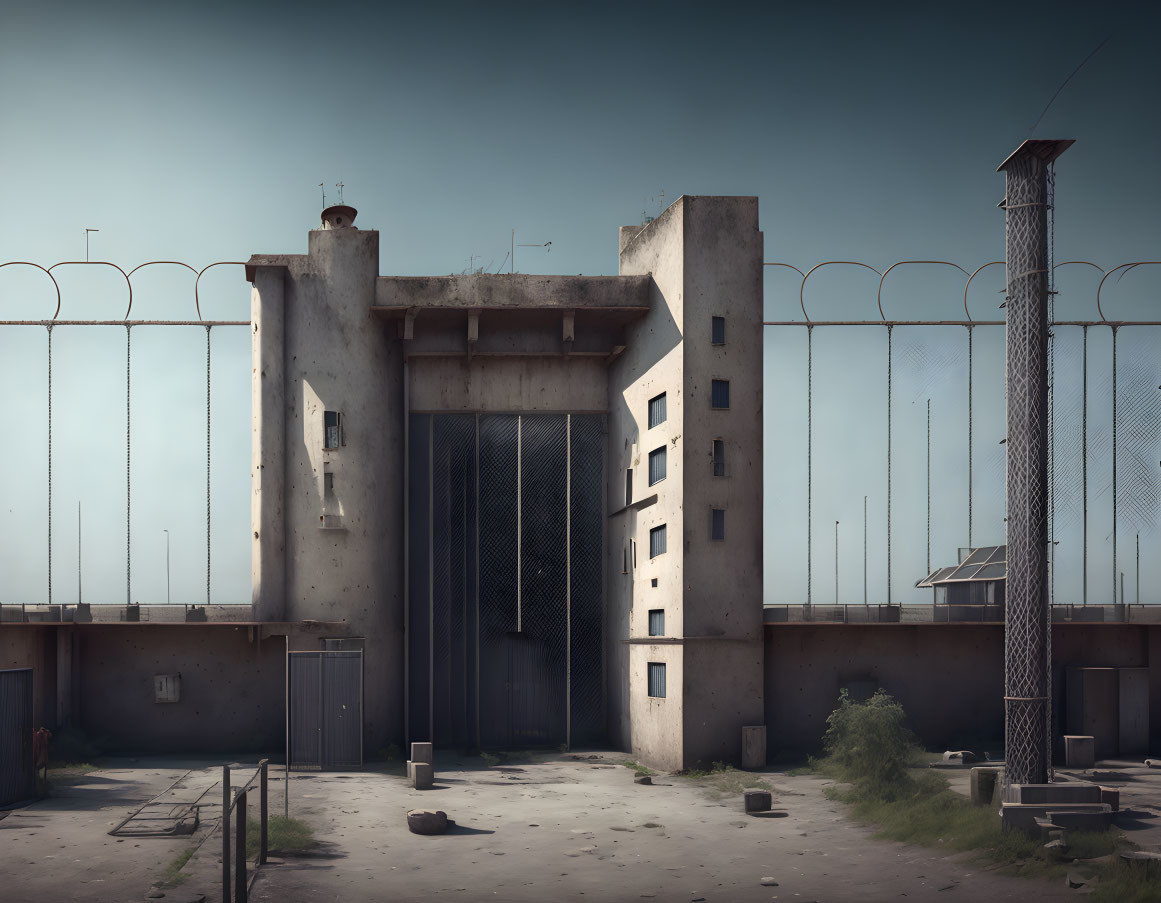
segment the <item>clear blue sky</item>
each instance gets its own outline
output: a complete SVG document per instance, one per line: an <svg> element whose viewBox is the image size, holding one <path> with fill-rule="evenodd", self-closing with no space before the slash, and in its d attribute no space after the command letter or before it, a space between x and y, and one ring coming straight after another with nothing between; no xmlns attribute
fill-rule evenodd
<svg viewBox="0 0 1161 903"><path fill-rule="evenodd" d="M148 259L244 260L253 252L301 252L320 207L318 183L343 181L361 226L381 229L381 273L445 273L504 260L512 227L521 241L553 241L551 254L525 249L516 262L527 272L615 273L617 228L683 193L759 195L767 258L806 268L825 259L860 259L880 268L898 259L947 258L970 269L1003 256L1002 179L994 168L1022 139L1064 77L1109 33L1113 38L1060 95L1036 135L1078 139L1058 165L1057 259L1086 258L1104 265L1161 258L1161 130L1156 7L1109 4L541 4L90 4L3 4L0 28L0 260L83 260L85 227L95 228L91 256L130 267ZM133 600L165 600L165 528L173 535L173 600L205 600L205 334L134 331ZM124 600L125 330L54 332L54 601L76 600L76 501L85 501L84 596L94 602ZM815 334L816 395L815 602L833 596L833 520L843 521L842 595L861 601L862 495L869 495L872 599L883 594L882 334ZM897 600L926 567L923 432L926 398L933 398L936 499L931 555L939 564L966 541L962 409L965 335L897 334L895 591ZM9 480L0 511L0 598L43 602L46 585L45 330L0 328L0 381L10 432L2 459ZM767 599L798 600L804 593L803 333L767 330ZM242 329L214 340L214 601L247 601L249 592L249 339ZM1159 335L1123 334L1121 387L1141 426L1122 468L1137 500L1122 511L1122 557L1142 531L1143 591L1158 581L1156 396ZM998 336L980 339L977 396L977 541L1002 541L1002 431ZM123 288L113 270L73 268L63 271L64 317L123 316ZM963 279L916 270L891 285L892 315L954 316ZM812 279L813 317L871 316L876 279L836 270ZM135 276L134 316L190 316L190 279L180 270ZM52 316L43 276L13 266L0 271L0 319ZM249 296L239 268L221 267L202 280L206 316L245 319ZM1109 303L1119 315L1157 315L1160 272L1141 269L1117 284ZM1060 274L1064 314L1088 317L1094 280L1078 269ZM798 317L796 280L768 273L767 317ZM972 295L976 318L992 313L1001 268L993 268ZM1108 384L1108 334L1091 338L1092 386ZM1090 545L1107 542L1108 518L1090 522ZM1076 582L1077 542L1073 516L1068 581ZM1098 590L1111 594L1111 562L1102 559ZM1062 351L1074 362L1079 339L1061 334Z"/></svg>

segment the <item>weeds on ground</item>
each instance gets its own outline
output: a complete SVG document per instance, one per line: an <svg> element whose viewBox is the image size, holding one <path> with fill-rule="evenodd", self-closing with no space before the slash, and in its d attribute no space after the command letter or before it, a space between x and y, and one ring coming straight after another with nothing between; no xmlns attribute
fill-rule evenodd
<svg viewBox="0 0 1161 903"><path fill-rule="evenodd" d="M974 852L980 857L998 865L1002 874L1063 878L1072 866L1051 856L1040 841L1019 831L1004 832L994 806L977 806L949 789L946 777L923 766L927 757L905 725L905 713L897 701L880 690L865 703L854 703L844 692L830 718L824 740L826 756L810 763L816 771L846 783L823 790L827 798L849 804L855 819L877 827L877 838L936 847L951 852ZM1161 901L1161 883L1117 862L1113 864L1086 863L1099 882L1093 900L1122 901ZM1068 832L1068 859L1094 859L1115 853L1123 842L1118 832Z"/></svg>
<svg viewBox="0 0 1161 903"><path fill-rule="evenodd" d="M99 770L97 766L87 762L57 762L49 764L48 768L49 774L79 774L84 775Z"/></svg>
<svg viewBox="0 0 1161 903"><path fill-rule="evenodd" d="M699 763L693 768L677 773L682 777L696 781L709 799L716 800L741 794L748 789L773 790L772 786L765 780L747 772L738 770L720 761L716 761L707 768L704 763Z"/></svg>
<svg viewBox="0 0 1161 903"><path fill-rule="evenodd" d="M268 852L288 853L302 851L314 845L315 841L312 829L302 820L280 816L270 816L268 820ZM247 823L246 853L248 858L257 855L260 844L260 826L256 819Z"/></svg>
<svg viewBox="0 0 1161 903"><path fill-rule="evenodd" d="M189 876L181 871L194 854L194 848L190 848L177 855L165 869L164 876L159 885L168 888L176 887L183 883Z"/></svg>
<svg viewBox="0 0 1161 903"><path fill-rule="evenodd" d="M636 776L651 776L658 773L645 766L635 761L629 760L622 763L623 766L635 772Z"/></svg>

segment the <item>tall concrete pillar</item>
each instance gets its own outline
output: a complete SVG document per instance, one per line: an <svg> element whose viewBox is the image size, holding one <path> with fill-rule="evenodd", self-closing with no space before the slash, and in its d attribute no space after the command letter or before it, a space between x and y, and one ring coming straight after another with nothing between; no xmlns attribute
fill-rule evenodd
<svg viewBox="0 0 1161 903"><path fill-rule="evenodd" d="M1051 749L1051 718L1049 700L1051 674L1050 647L1051 612L1048 597L1048 500L1047 469L1048 441L1047 368L1049 255L1047 222L1048 174L1053 161L1073 142L1069 140L1027 140L998 168L1006 175L1006 233L1007 571L1005 643L1005 787L1014 783L1047 783Z"/></svg>
<svg viewBox="0 0 1161 903"><path fill-rule="evenodd" d="M251 306L252 350L252 600L254 620L284 621L286 610L286 555L284 495L286 470L285 439L286 386L285 377L285 266L264 266L253 269Z"/></svg>

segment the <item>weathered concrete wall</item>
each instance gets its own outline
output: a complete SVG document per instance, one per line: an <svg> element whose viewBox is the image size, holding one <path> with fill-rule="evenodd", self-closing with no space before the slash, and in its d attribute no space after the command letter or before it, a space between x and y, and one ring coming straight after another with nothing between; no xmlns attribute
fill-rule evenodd
<svg viewBox="0 0 1161 903"><path fill-rule="evenodd" d="M818 751L828 716L835 706L841 687L852 681L871 680L901 701L913 727L926 745L951 747L957 738L1003 737L1003 628L997 625L941 624L907 625L767 625L765 632L765 705L769 754L782 750Z"/></svg>
<svg viewBox="0 0 1161 903"><path fill-rule="evenodd" d="M84 679L80 684L79 718L85 731L114 751L159 752L200 752L255 751L276 752L285 746L285 637L275 636L260 640L257 628L180 625L155 626L135 625L86 626L76 633ZM181 702L160 705L154 698L153 675L181 673Z"/></svg>
<svg viewBox="0 0 1161 903"><path fill-rule="evenodd" d="M682 769L686 763L684 752L684 696L682 689L685 679L685 655L682 645L677 643L653 644L635 642L626 645L629 653L628 681L633 690L630 694L629 704L632 722L632 752L635 758L661 770L674 771ZM666 698L654 698L647 695L649 662L666 664Z"/></svg>
<svg viewBox="0 0 1161 903"><path fill-rule="evenodd" d="M402 594L402 362L399 344L370 310L375 301L379 233L348 228L310 232L308 256L290 259L285 286L286 422L286 468L287 618L345 622L347 635L365 637L365 747L373 750L402 739ZM326 410L341 412L345 446L324 450L323 419ZM326 491L326 473L332 474L333 490Z"/></svg>
<svg viewBox="0 0 1161 903"><path fill-rule="evenodd" d="M429 358L414 357L409 360L411 409L416 412L530 411L586 413L602 412L607 409L608 399L606 366L603 359L551 357L535 358L474 358L469 362L466 357Z"/></svg>
<svg viewBox="0 0 1161 903"><path fill-rule="evenodd" d="M981 739L1003 740L1003 628L1000 624L871 624L765 625L765 703L769 750L816 751L841 687L852 681L872 680L902 702L912 727L927 746L950 748ZM1070 666L1109 667L1149 667L1150 736L1161 737L1161 724L1156 687L1161 683L1161 655L1150 655L1161 648L1161 627L1129 624L1057 624L1053 628L1054 717L1058 735L1067 728L1066 669Z"/></svg>
<svg viewBox="0 0 1161 903"><path fill-rule="evenodd" d="M518 273L408 277L386 276L378 278L375 304L379 306L404 307L456 306L466 308L494 309L555 306L565 309L577 306L628 307L648 304L650 281L646 274L636 279L594 276L539 275Z"/></svg>
<svg viewBox="0 0 1161 903"><path fill-rule="evenodd" d="M56 668L55 659L56 645L54 628L29 625L0 624L0 670L32 668L33 672L33 710L38 721L53 730L57 726L56 713Z"/></svg>
<svg viewBox="0 0 1161 903"><path fill-rule="evenodd" d="M254 272L251 302L252 344L252 413L251 482L252 550L251 555L253 617L257 620L276 621L285 619L286 595L286 550L284 502L286 433L285 348L284 267L261 267Z"/></svg>
<svg viewBox="0 0 1161 903"><path fill-rule="evenodd" d="M606 570L608 719L610 742L649 762L671 761L676 752L672 734L680 725L680 679L667 673L671 697L664 706L648 699L643 654L625 643L630 638L648 637L648 609L665 609L667 636L682 637L682 458L679 448L683 407L681 337L684 289L684 201L679 199L655 220L622 243L618 271L623 275L652 275L649 313L627 329L626 351L609 367L607 506L612 515L609 521ZM669 448L666 480L650 487L648 483L648 452L663 445ZM648 429L648 400L665 392L668 416L664 424ZM649 530L661 523L667 526L667 552L651 561L649 557ZM656 495L656 502L644 508L626 507L626 469L633 469L633 503ZM680 645L666 647L667 665L680 659Z"/></svg>
<svg viewBox="0 0 1161 903"><path fill-rule="evenodd" d="M684 380L680 448L682 460L684 579L683 625L686 641L686 672L694 677L687 686L685 703L686 761L740 761L742 724L763 724L762 685L762 509L763 237L758 228L757 198L690 197L685 199ZM711 407L711 380L729 380L731 401L726 411ZM721 438L725 447L726 475L715 477L712 465L712 440ZM711 540L711 508L724 510L725 540ZM725 344L712 344L711 321L714 316L725 318Z"/></svg>

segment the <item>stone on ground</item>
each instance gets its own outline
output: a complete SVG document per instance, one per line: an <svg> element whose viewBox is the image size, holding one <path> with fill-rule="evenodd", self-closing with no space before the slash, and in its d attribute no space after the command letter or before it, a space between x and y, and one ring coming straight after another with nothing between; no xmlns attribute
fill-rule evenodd
<svg viewBox="0 0 1161 903"><path fill-rule="evenodd" d="M443 834L448 828L448 819L446 813L441 810L415 809L407 812L407 819L409 830L413 833L424 835Z"/></svg>
<svg viewBox="0 0 1161 903"><path fill-rule="evenodd" d="M762 812L771 810L772 800L772 796L769 791L759 790L748 790L744 792L744 803L746 812Z"/></svg>

